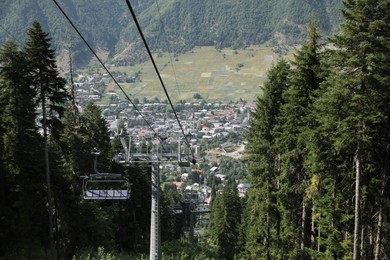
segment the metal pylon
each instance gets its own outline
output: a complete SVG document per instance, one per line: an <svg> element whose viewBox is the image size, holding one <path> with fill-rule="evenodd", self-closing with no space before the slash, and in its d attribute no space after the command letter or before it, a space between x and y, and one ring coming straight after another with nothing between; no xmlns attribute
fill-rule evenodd
<svg viewBox="0 0 390 260"><path fill-rule="evenodd" d="M160 215L159 190L160 186L159 175L159 171L160 161L177 161L180 167L190 167L190 163L189 156L181 153L180 140L178 143L178 153L161 153L157 152L157 154L152 156L150 153L133 153L131 137L129 139L129 143L127 146L126 140L122 138L120 140L126 154L121 154L114 157L114 160L118 163L126 166L130 166L134 162L152 163L151 184L151 218L150 241L150 249L149 260L161 260L162 256L161 247L161 238ZM195 164L197 162L193 157L191 163Z"/></svg>
<svg viewBox="0 0 390 260"><path fill-rule="evenodd" d="M162 255L161 252L161 238L160 217L159 194L159 185L160 187L159 178L159 164L157 156L153 156L152 168L151 179L152 186L151 193L151 219L150 242L150 255L149 260L160 260Z"/></svg>

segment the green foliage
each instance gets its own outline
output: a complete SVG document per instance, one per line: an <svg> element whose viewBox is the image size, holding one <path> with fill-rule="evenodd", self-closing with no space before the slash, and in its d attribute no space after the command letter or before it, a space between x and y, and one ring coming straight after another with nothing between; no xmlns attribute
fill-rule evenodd
<svg viewBox="0 0 390 260"><path fill-rule="evenodd" d="M223 189L221 194L217 194L212 206L212 212L210 216L210 224L209 231L211 240L215 245L220 256L226 259L233 259L234 255L238 253L239 243L239 228L241 224L241 205L235 185L228 185Z"/></svg>
<svg viewBox="0 0 390 260"><path fill-rule="evenodd" d="M281 35L291 43L300 43L305 32L302 28L315 14L320 22L321 28L326 34L337 30L340 20L339 9L341 5L341 0L303 1L291 1L287 3L283 0L271 1L265 1L247 0L243 2L239 2L232 0L209 0L200 2L171 0L158 3L158 9L155 1L132 1L132 3L141 26L151 48L156 51L184 52L190 50L195 46L215 46L220 49L225 47L240 48L249 46L253 44L262 44L274 38L278 44L283 40L274 35ZM80 2L73 0L67 0L59 3L70 18L95 50L99 49L109 51L111 57L123 51L133 54L120 57L123 63L133 64L145 60L147 56L140 41L137 31L124 1L113 3L91 0ZM12 32L16 38L21 40L25 38L23 34L33 21L39 19L45 29L51 33L55 46L60 50L65 49L71 41L74 49L74 63L78 65L85 65L89 60L90 54L71 26L52 2L37 2L25 1L19 4L15 2L5 3L1 6L1 21L7 31ZM0 39L5 39L9 37L6 31L0 29ZM167 38L168 42L161 44L163 38Z"/></svg>
<svg viewBox="0 0 390 260"><path fill-rule="evenodd" d="M194 99L202 99L202 97L199 93L195 93L193 96Z"/></svg>
<svg viewBox="0 0 390 260"><path fill-rule="evenodd" d="M0 224L0 237L2 242L0 248L0 255L7 256L15 255L22 258L28 255L38 257L44 255L48 235L42 227L47 224L45 220L47 219L45 189L41 181L44 180L41 152L42 146L42 139L35 124L36 114L36 106L34 101L36 93L31 86L32 79L28 77L30 70L25 65L28 59L14 42L6 42L0 52L0 62L2 66L0 70L0 82L1 86L0 102L2 107L0 111L0 140L1 182L2 182Z"/></svg>
<svg viewBox="0 0 390 260"><path fill-rule="evenodd" d="M55 51L51 47L51 40L48 36L48 34L43 31L39 22L34 21L31 28L29 29L27 33L29 37L26 42L24 51L27 57L28 62L27 67L29 69L33 87L35 88L39 97L37 101L42 108L42 110L48 109L48 116L52 118L56 115L62 117L64 110L63 104L69 99L69 95L65 89L65 80L59 76L59 71L58 73L55 57Z"/></svg>
<svg viewBox="0 0 390 260"><path fill-rule="evenodd" d="M69 259L73 253L84 248L102 246L107 250L112 250L117 247L135 251L145 251L148 241L148 233L150 208L142 204L150 205L150 180L148 168L138 166L125 170L108 162L108 157L111 147L106 121L102 118L100 109L92 104L87 105L82 116L71 106L66 107L67 95L64 88L64 81L58 74L48 35L42 31L38 23L34 23L29 32L30 37L22 51L15 43L8 42L0 49L0 82L2 90L0 94L0 176L1 180L0 205L0 257L12 259L43 259L49 254L48 214L47 191L43 153L44 140L36 123L39 113L46 108L52 124L47 139L50 168L52 196L55 208L54 221L54 243L60 256ZM87 202L81 199L80 176L87 175L93 172L91 152L95 148L101 150L103 155L97 167L108 171L113 170L125 174L135 186L131 201L123 203ZM113 258L118 257L101 249L97 258ZM64 114L61 123L57 117Z"/></svg>
<svg viewBox="0 0 390 260"><path fill-rule="evenodd" d="M72 258L72 260L117 260L132 259L136 259L126 253L119 253L115 251L113 251L107 252L104 247L103 247L98 246L97 249L88 248L76 253ZM141 259L142 258L137 258L137 259Z"/></svg>
<svg viewBox="0 0 390 260"><path fill-rule="evenodd" d="M106 123L105 119L101 116L101 109L92 103L89 103L84 110L83 115L80 119L80 132L86 136L88 141L86 145L87 149L91 151L95 149L99 151L103 154L109 155L110 143L107 123Z"/></svg>
<svg viewBox="0 0 390 260"><path fill-rule="evenodd" d="M285 60L281 60L271 68L268 73L268 81L264 83L263 96L258 98L256 109L252 115L250 131L245 134L248 141L247 149L249 178L251 182L251 188L248 195L248 201L246 217L246 240L245 247L249 258L254 258L259 255L263 258L269 258L271 253L271 247L273 246L281 248L280 239L271 234L271 227L280 225L281 218L276 206L276 198L277 184L275 180L278 178L279 172L278 150L274 144L276 130L281 125L278 119L281 106L284 102L282 95L289 85L288 79L290 72L290 66Z"/></svg>
<svg viewBox="0 0 390 260"><path fill-rule="evenodd" d="M283 93L284 102L280 109L279 119L281 123L276 135L276 144L280 150L281 154L281 169L280 178L281 186L278 192L288 197L280 202L289 214L296 217L286 217L284 225L290 226L294 226L294 223L301 222L302 226L300 227L295 224L295 228L301 231L302 235L296 233L289 234L287 238L296 237L299 239L301 248L310 245L311 201L306 199L307 195L306 190L311 173L305 167L306 162L305 154L308 152L307 143L310 132L315 126L311 117L311 109L321 82L321 73L319 51L320 50L318 28L314 23L308 29L308 40L297 53L293 65L294 67L291 72L290 85ZM291 228L282 226L286 231ZM298 242L295 246L295 250L298 250ZM300 254L307 254L301 249Z"/></svg>
<svg viewBox="0 0 390 260"><path fill-rule="evenodd" d="M266 0L261 2L255 1L247 1L243 2L231 1L206 1L201 3L185 0L187 1L175 1L166 8L161 8L162 25L160 25L159 16L155 15L156 8L153 4L145 13L140 16L141 21L148 25L145 30L149 36L149 42L155 48L164 48L157 42L161 37L161 26L164 26L164 30L170 42L175 42L175 39L182 39L182 41L177 41L173 47L180 52L188 50L196 46L214 45L218 48L230 47L235 48L240 48L248 46L252 44L261 44L271 39L275 32L281 32L287 34L289 38L299 42L298 38L304 34L299 25L307 23L316 12L318 14L323 30L329 32L335 27L334 20L330 20L329 17L338 16L333 14L329 15L327 11L331 4L333 4L332 10L337 13L335 6L340 6L341 2L335 3L329 3L328 1L318 1L321 3L313 3L293 1L286 5L284 1L274 1L271 6ZM291 19L288 23L280 17ZM302 8L307 9L303 13Z"/></svg>
<svg viewBox="0 0 390 260"><path fill-rule="evenodd" d="M238 180L245 181L247 177L248 173L248 170L245 164L240 160L224 157L223 156L219 165L219 170L220 174L226 175L227 179L232 180Z"/></svg>
<svg viewBox="0 0 390 260"><path fill-rule="evenodd" d="M317 259L352 259L354 250L364 259L380 259L388 255L383 251L389 241L382 231L389 223L382 218L383 210L388 211L389 199L382 200L387 188L389 152L388 115L389 89L388 73L384 71L389 68L389 45L383 43L390 40L389 13L389 1L360 1L346 0L343 12L345 19L340 32L330 40L334 47L321 52L315 27L309 27L308 40L296 54L289 77L281 81L286 85L276 103L268 102L272 96L267 88L274 85L272 76L275 68L271 69L268 81L265 85L263 97L259 98L251 123L251 130L247 136L249 173L252 185L248 198L245 217L247 222L246 245L246 256L252 258L260 256L266 259L295 259L299 257ZM357 162L362 167L362 172L356 170ZM278 108L277 113L271 113L272 106ZM376 235L370 237L368 230L373 230ZM359 185L355 184L358 177L362 177ZM361 200L355 206L355 197Z"/></svg>
<svg viewBox="0 0 390 260"><path fill-rule="evenodd" d="M209 260L216 259L220 259L215 249L206 244L192 244L186 241L178 240L173 241L165 242L162 245L162 259L170 260L183 259L188 259L201 260L205 259Z"/></svg>
<svg viewBox="0 0 390 260"><path fill-rule="evenodd" d="M215 179L210 178L214 199L209 228L210 241L194 245L179 240L183 220L170 216L170 209L179 203L178 193L172 189L164 191L161 202L164 259L298 259L353 259L354 238L358 238L360 254L363 259L389 259L389 214L390 107L390 55L390 3L386 0L345 0L344 21L340 33L330 40L336 48L321 50L317 26L309 26L307 39L291 64L284 60L277 61L268 73L262 96L258 98L246 137L248 142L246 160L251 187L245 202L240 201L235 187L227 184L220 195L216 193L217 184ZM110 143L107 126L97 106L89 103L82 114L66 104L65 82L58 74L49 37L35 21L28 33L28 40L22 48L13 42L5 42L0 51L0 258L13 259L45 259L49 251L47 188L44 174L45 170L43 157L44 141L48 142L54 206L54 238L58 254L66 259L147 259L144 253L148 251L150 208L150 167L142 164L125 169L110 162L109 156L116 147ZM247 16L265 22L267 26L253 29L254 34L272 33L264 12L286 13L289 20L302 24L311 10L318 7L323 8L336 1L312 1L309 8L305 1L291 1L285 8L277 0L272 11L265 2L248 1L241 4L254 11L244 13L236 8L236 2L228 1L178 2L171 0L161 8L163 20L178 23L166 30L177 30L177 35L184 32L203 41L208 38L207 33L199 33L198 24L208 24L222 45L231 37L237 38L236 47L264 40L263 36L249 35L243 30L231 30L232 26L238 29L253 25ZM95 148L103 152L97 168L125 175L133 183L131 200L117 203L83 201L80 196L81 190L79 177L93 172L90 152ZM45 106L49 111L51 126L48 140L44 140L36 123L40 110L45 111ZM233 160L221 161L231 182L245 167ZM137 7L148 15L152 14L153 1L136 1ZM362 163L361 181L355 192L356 161ZM31 10L23 9L26 14L34 14L37 6L48 7L42 3L28 3ZM88 5L79 2L75 10L82 13L88 9ZM1 8L15 7L12 2L0 3ZM177 20L167 16L169 10L175 10ZM289 24L289 33L298 33L294 25ZM201 13L210 9L217 10L220 14ZM361 199L359 205L353 205L357 196ZM202 180L195 173L191 180ZM124 250L135 254L120 253L116 250ZM188 48L184 39L180 48ZM242 19L235 18L233 14L240 14ZM258 13L257 4L264 8ZM358 218L358 229L353 227ZM222 10L229 10L228 14L222 14ZM296 17L300 10L304 15Z"/></svg>
<svg viewBox="0 0 390 260"><path fill-rule="evenodd" d="M173 209L181 208L180 203L180 195L178 191L174 188L175 189L171 188L166 191L159 193L163 196L160 197L161 209L160 219L161 223L161 227L162 241L169 240L176 240L180 238L183 232L184 220L184 214L172 214Z"/></svg>

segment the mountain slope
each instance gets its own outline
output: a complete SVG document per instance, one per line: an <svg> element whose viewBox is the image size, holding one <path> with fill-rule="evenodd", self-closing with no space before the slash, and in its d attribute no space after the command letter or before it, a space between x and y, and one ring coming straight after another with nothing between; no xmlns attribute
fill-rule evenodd
<svg viewBox="0 0 390 260"><path fill-rule="evenodd" d="M132 4L152 50L157 51L185 52L196 46L208 46L240 48L255 44L259 44L270 41L274 44L293 44L298 43L303 39L305 24L314 17L318 18L320 26L325 34L329 34L336 30L340 21L340 14L341 0L204 0L200 1L186 0L131 0ZM103 49L109 51L112 56L125 50L129 53L137 52L143 48L129 11L124 1L96 0L58 0L59 3L94 49ZM25 37L25 32L34 19L40 21L44 29L49 32L56 47L60 50L66 47L71 41L76 54L76 63L81 63L90 53L86 50L84 45L52 1L24 0L13 1L7 0L0 2L0 44L12 37L23 43ZM130 59L130 63L143 58L139 56L136 60Z"/></svg>
<svg viewBox="0 0 390 260"><path fill-rule="evenodd" d="M314 1L300 0L240 0L207 0L201 1L182 0L178 1L168 1L169 7L162 12L160 22L160 16L156 14L156 5L151 5L139 18L148 37L149 44L156 48L163 48L160 42L162 38L162 24L171 44L178 50L188 50L195 46L212 45L219 47L243 47L253 44L260 44L270 40L278 33L286 35L289 43L299 42L304 32L304 25L314 17L318 18L322 30L327 34L336 30L340 20L339 12L341 5L341 0L318 0ZM137 33L129 33L131 42L136 39Z"/></svg>

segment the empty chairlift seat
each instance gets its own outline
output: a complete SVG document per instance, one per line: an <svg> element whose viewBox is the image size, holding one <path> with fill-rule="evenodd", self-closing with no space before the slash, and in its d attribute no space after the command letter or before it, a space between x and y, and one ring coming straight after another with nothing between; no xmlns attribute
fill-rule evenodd
<svg viewBox="0 0 390 260"><path fill-rule="evenodd" d="M131 186L128 179L119 174L109 173L98 173L96 174L92 174L88 176L83 176L83 195L84 199L89 200L126 200L130 198Z"/></svg>

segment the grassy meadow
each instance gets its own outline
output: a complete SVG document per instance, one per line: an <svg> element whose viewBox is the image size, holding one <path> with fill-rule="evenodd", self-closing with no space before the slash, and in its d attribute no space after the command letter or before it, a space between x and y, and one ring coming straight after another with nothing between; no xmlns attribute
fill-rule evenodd
<svg viewBox="0 0 390 260"><path fill-rule="evenodd" d="M164 83L170 96L172 101L186 100L191 101L195 93L199 93L203 99L226 101L244 99L251 103L261 92L261 87L266 79L266 74L267 70L279 57L273 52L271 47L259 46L253 46L244 50L235 50L229 49L217 50L213 47L198 47L187 53L183 54L165 54L154 57ZM128 67L112 67L110 71L118 71L125 72L129 75L133 75L138 71L142 71L141 82L131 83L119 83L125 92L133 98L137 98L141 101L144 97L151 99L157 97L162 100L166 99L165 94L153 66L151 60L147 62ZM119 94L121 98L125 96L111 80L108 84L107 91L112 90ZM105 104L107 97L102 100ZM99 70L104 73L103 69Z"/></svg>

